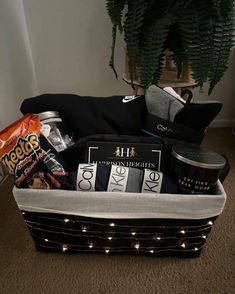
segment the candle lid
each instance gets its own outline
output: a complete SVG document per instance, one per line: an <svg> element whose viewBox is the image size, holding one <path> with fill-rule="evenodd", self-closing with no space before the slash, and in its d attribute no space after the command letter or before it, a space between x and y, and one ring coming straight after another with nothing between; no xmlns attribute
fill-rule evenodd
<svg viewBox="0 0 235 294"><path fill-rule="evenodd" d="M197 145L193 144L185 144L181 143L183 144L178 144L173 146L172 149L172 155L179 160L185 163L202 168L213 169L219 169L223 168L226 162L224 157L214 152L206 150Z"/></svg>
<svg viewBox="0 0 235 294"><path fill-rule="evenodd" d="M59 112L55 111L44 111L46 112L42 112L38 114L41 121L44 120L52 118L60 118Z"/></svg>

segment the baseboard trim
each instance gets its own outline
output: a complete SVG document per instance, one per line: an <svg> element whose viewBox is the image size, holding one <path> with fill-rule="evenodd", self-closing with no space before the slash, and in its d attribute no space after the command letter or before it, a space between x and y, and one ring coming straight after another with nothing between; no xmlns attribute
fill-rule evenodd
<svg viewBox="0 0 235 294"><path fill-rule="evenodd" d="M235 127L235 119L218 119L214 120L210 125L210 128L227 127L233 127L231 128Z"/></svg>

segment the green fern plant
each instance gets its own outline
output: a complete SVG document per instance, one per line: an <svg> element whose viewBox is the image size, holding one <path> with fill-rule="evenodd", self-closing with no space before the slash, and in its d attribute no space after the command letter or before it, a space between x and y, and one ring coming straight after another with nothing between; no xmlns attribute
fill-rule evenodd
<svg viewBox="0 0 235 294"><path fill-rule="evenodd" d="M230 53L230 49L233 45L233 40L232 38L234 30L234 15L233 2L226 0L222 1L215 1L214 6L214 11L219 11L222 13L215 13L214 16L215 22L214 20L212 31L213 38L212 40L211 61L211 65L208 78L210 82L209 94L211 93L214 87L220 80L228 67L228 61Z"/></svg>
<svg viewBox="0 0 235 294"><path fill-rule="evenodd" d="M233 44L233 40L234 22L233 18L234 12L233 0L107 0L107 10L113 25L112 32L112 37L111 56L109 64L117 76L114 64L115 46L117 30L124 34L129 62L129 71L132 84L135 78L137 69L140 71L140 76L141 82L146 89L150 83L159 81L163 66L163 58L165 50L168 49L172 52L172 58L176 65L179 77L182 70L182 64L185 59L189 60L193 78L202 89L205 82L210 82L209 95L215 86L223 76L227 68L230 50Z"/></svg>
<svg viewBox="0 0 235 294"><path fill-rule="evenodd" d="M114 61L115 47L116 41L117 27L119 30L121 34L123 30L122 19L122 12L124 8L126 1L124 0L118 0L120 1L112 0L108 0L106 6L107 10L113 25L112 30L112 38L111 55L109 63L109 65L113 70L117 79L118 76L116 70L115 71Z"/></svg>

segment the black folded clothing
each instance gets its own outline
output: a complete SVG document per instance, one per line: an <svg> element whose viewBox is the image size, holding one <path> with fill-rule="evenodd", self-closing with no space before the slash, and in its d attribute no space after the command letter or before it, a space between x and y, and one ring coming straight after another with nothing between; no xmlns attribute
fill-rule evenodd
<svg viewBox="0 0 235 294"><path fill-rule="evenodd" d="M51 110L58 111L65 122L74 132L77 139L86 136L103 133L110 134L137 135L143 134L141 130L147 113L147 110L144 96L123 96L101 97L96 97L82 96L71 94L44 94L42 95L30 98L24 100L21 106L21 111L23 114L30 113L38 113Z"/></svg>
<svg viewBox="0 0 235 294"><path fill-rule="evenodd" d="M217 101L199 101L201 102L196 102L186 103L184 107L178 111L179 112L175 115L174 122L188 127L198 131L200 132L204 132L220 111L221 110L223 105L221 102Z"/></svg>

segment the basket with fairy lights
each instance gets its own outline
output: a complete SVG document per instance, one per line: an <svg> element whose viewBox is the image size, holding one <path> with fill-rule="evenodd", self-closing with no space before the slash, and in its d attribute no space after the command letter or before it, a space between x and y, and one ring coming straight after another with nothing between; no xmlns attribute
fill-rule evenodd
<svg viewBox="0 0 235 294"><path fill-rule="evenodd" d="M142 125L147 113L144 96L131 98L127 96L87 99L74 95L48 95L32 99L33 107L24 109L27 114L0 133L0 158L15 177L14 197L38 250L47 252L76 253L83 252L111 254L133 254L137 255L194 257L199 256L206 242L215 220L222 213L226 200L226 194L220 181L223 181L220 172L225 166L225 158L217 154L201 149L198 145L182 142L181 138L164 138L145 136L142 131ZM68 117L73 118L68 125L74 126L70 134L62 123ZM53 103L47 106L48 111L38 114L33 114L45 110L45 105L49 102ZM84 109L83 113L77 114L77 109ZM56 111L49 111L54 107L64 115ZM73 139L73 132L76 136L76 143ZM61 100L61 109L57 107ZM79 102L79 107L73 107Z"/></svg>
<svg viewBox="0 0 235 294"><path fill-rule="evenodd" d="M38 250L53 252L75 253L80 252L96 252L108 254L118 254L122 253L135 254L142 254L154 256L171 256L194 257L199 256L217 216L222 212L226 197L223 186L218 181L215 195L200 195L162 194L157 195L125 193L113 192L109 193L54 190L50 191L14 188L14 196L25 220Z"/></svg>

